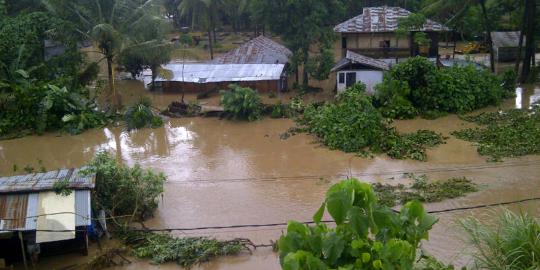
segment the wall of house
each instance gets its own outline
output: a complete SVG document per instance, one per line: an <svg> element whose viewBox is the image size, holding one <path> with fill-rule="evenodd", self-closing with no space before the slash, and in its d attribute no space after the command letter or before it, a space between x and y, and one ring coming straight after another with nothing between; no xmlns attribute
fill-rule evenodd
<svg viewBox="0 0 540 270"><path fill-rule="evenodd" d="M347 34L342 34L340 38L336 42L334 48L336 60L338 60L345 56L347 49L367 56L377 58L406 57L410 55L410 42L409 37L405 37L397 38L394 33L349 33ZM381 46L386 43L390 43L388 49ZM346 38L346 48L344 48L344 42L343 38Z"/></svg>
<svg viewBox="0 0 540 270"><path fill-rule="evenodd" d="M347 87L347 73L356 73L356 80L352 84L360 82L364 83L366 86L366 92L372 94L375 92L375 86L382 82L384 73L379 70L342 70L337 72L336 80L337 88L338 93L345 91Z"/></svg>
<svg viewBox="0 0 540 270"><path fill-rule="evenodd" d="M182 89L186 93L202 93L210 91L217 91L227 89L230 84L236 84L242 87L248 87L256 90L261 93L276 92L280 89L282 83L288 84L286 81L274 80L267 80L265 81L246 81L236 82L230 81L226 82L206 83L197 83L173 81L160 82L156 82L156 88L164 91L165 92L182 92Z"/></svg>

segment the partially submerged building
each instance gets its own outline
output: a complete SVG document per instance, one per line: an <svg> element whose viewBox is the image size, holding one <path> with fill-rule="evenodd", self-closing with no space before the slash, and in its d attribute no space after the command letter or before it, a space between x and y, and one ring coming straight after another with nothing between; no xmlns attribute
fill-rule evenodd
<svg viewBox="0 0 540 270"><path fill-rule="evenodd" d="M440 33L450 30L443 25L428 19L421 29L412 30L407 37L401 37L396 34L399 19L408 17L412 12L399 7L392 7L382 6L380 7L370 7L364 8L362 14L348 20L334 27L334 31L340 34L341 37L339 41L340 54L338 58L345 57L347 51L349 51L374 58L392 58L416 56L420 54L420 49L413 40L415 32L422 32L426 33L430 40L429 51L428 49L426 57L438 57L438 45L440 37Z"/></svg>
<svg viewBox="0 0 540 270"><path fill-rule="evenodd" d="M289 82L286 70L292 52L282 45L263 35L251 40L215 59L207 63L172 63L162 66L172 75L168 78L158 77L155 82L156 86L156 90L201 93L225 89L231 84L237 84L243 87L249 87L257 90L261 92L274 92L287 90Z"/></svg>
<svg viewBox="0 0 540 270"><path fill-rule="evenodd" d="M492 39L494 52L496 61L502 62L515 61L517 57L519 49L519 45L520 31L512 31L508 32L491 32L491 37ZM525 36L523 42L523 47L525 44Z"/></svg>
<svg viewBox="0 0 540 270"><path fill-rule="evenodd" d="M0 177L0 259L14 260L12 259L27 261L38 256L42 252L46 253L52 250L57 250L60 246L60 250L72 249L79 250L87 255L88 243L88 228L91 224L91 191L95 186L95 175L83 175L80 169L64 169L42 173L36 173L7 177ZM55 183L62 182L65 189L71 191L68 196L55 193Z"/></svg>
<svg viewBox="0 0 540 270"><path fill-rule="evenodd" d="M332 72L337 72L337 89L338 93L357 83L361 82L366 85L366 91L373 94L375 85L382 83L384 72L389 70L390 66L387 62L358 54L351 51L347 51L346 56L342 59L333 67Z"/></svg>

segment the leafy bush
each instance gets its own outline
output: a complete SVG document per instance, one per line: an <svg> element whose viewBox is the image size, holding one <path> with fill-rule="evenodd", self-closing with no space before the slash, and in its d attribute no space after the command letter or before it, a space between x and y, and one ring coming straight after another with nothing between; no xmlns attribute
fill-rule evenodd
<svg viewBox="0 0 540 270"><path fill-rule="evenodd" d="M129 130L145 128L145 127L156 128L162 126L163 124L161 117L154 115L151 108L151 104L149 99L143 99L134 105L129 107L124 114L124 118L126 122L128 129Z"/></svg>
<svg viewBox="0 0 540 270"><path fill-rule="evenodd" d="M121 235L125 243L133 247L133 252L136 257L141 258L151 258L152 264L162 264L168 262L175 262L181 266L189 268L191 266L209 261L215 257L224 256L235 255L245 250L249 250L243 240L220 241L213 239L196 237L182 238L176 238L167 234L161 234L149 232L124 232Z"/></svg>
<svg viewBox="0 0 540 270"><path fill-rule="evenodd" d="M444 142L444 138L440 135L430 131L420 131L416 133L401 135L393 128L391 128L378 110L373 107L371 98L364 93L365 85L357 84L338 96L336 103L319 106L313 105L307 107L302 118L298 122L302 129L317 136L323 144L333 149L337 149L347 152L362 152L368 150L387 153L391 158L409 158L419 160L426 160L425 149Z"/></svg>
<svg viewBox="0 0 540 270"><path fill-rule="evenodd" d="M497 161L504 157L515 157L533 154L540 154L540 106L536 105L530 109L518 110L519 109L490 113L485 113L474 116L463 117L464 120L475 123L482 127L471 128L451 133L458 138L477 143L478 148L478 152L482 155L490 156L492 160Z"/></svg>
<svg viewBox="0 0 540 270"><path fill-rule="evenodd" d="M334 185L327 192L325 201L313 217L316 226L311 226L293 221L288 222L287 234L282 236L278 243L281 264L284 270L295 269L309 269L313 270L334 269L411 269L416 259L416 252L422 239L427 239L429 231L438 220L425 212L421 203L415 201L409 202L403 206L399 214L386 207L379 205L371 185L362 183L355 179L350 179ZM337 224L336 228L330 228L320 221L326 210Z"/></svg>
<svg viewBox="0 0 540 270"><path fill-rule="evenodd" d="M495 227L486 224L473 217L463 220L461 224L468 237L470 245L476 249L474 256L477 268L479 269L502 270L540 269L540 222L536 219L526 214L515 214L506 209L500 216Z"/></svg>
<svg viewBox="0 0 540 270"><path fill-rule="evenodd" d="M128 219L128 224L132 219L143 220L148 216L152 215L158 204L158 198L162 193L164 184L167 178L161 173L156 173L150 170L144 170L138 164L133 167L129 167L120 163L110 154L106 152L99 152L89 164L87 169L85 169L85 173L89 174L96 173L96 187L92 192L92 199L93 209L104 209L106 213L112 217L127 215L132 218ZM113 221L119 222L116 218L113 218Z"/></svg>
<svg viewBox="0 0 540 270"><path fill-rule="evenodd" d="M259 119L261 116L262 110L261 99L259 94L254 90L250 88L244 88L237 85L229 85L230 90L226 91L222 91L221 103L224 107L225 112L232 118L237 119L252 121Z"/></svg>
<svg viewBox="0 0 540 270"><path fill-rule="evenodd" d="M472 66L454 66L449 68L437 69L427 58L415 57L394 66L380 85L376 86L376 98L374 103L385 116L397 119L411 118L419 114L429 113L430 117L440 115L438 112L461 113L500 103L503 97L508 97L508 91L503 88L503 80L485 70L479 70Z"/></svg>

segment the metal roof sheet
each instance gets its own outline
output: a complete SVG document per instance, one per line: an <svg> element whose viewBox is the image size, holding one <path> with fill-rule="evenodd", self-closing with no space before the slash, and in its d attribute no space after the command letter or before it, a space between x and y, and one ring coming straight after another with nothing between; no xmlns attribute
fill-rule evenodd
<svg viewBox="0 0 540 270"><path fill-rule="evenodd" d="M47 172L45 173L36 173L7 177L0 177L0 194L5 193L30 192L48 190L52 190L55 182L66 179L69 179L69 188L74 189L93 189L95 185L94 175L85 176L80 173L81 169L65 169Z"/></svg>
<svg viewBox="0 0 540 270"><path fill-rule="evenodd" d="M213 60L209 63L222 64L284 64L288 62L292 52L286 47L276 42L271 39L261 35L261 36L251 40Z"/></svg>
<svg viewBox="0 0 540 270"><path fill-rule="evenodd" d="M495 48L504 47L518 47L519 45L520 31L512 31L508 32L491 32L492 42L493 40L493 45ZM523 44L525 44L525 38L524 36Z"/></svg>
<svg viewBox="0 0 540 270"><path fill-rule="evenodd" d="M198 83L225 82L246 81L278 80L281 78L285 64L199 64L187 63L185 64L173 63L162 66L163 68L172 72L173 76L172 78L168 79L160 77L156 78L156 82L171 81Z"/></svg>
<svg viewBox="0 0 540 270"><path fill-rule="evenodd" d="M37 226L39 203L39 197L40 193L34 193L10 194L0 194L0 232L3 230L16 230L27 231L36 230ZM91 225L91 192L88 190L75 190L75 226L86 226Z"/></svg>
<svg viewBox="0 0 540 270"><path fill-rule="evenodd" d="M396 30L398 26L398 19L401 18L408 17L412 12L399 7L391 7L383 6L381 7L369 7L363 8L363 13L360 15L350 19L338 25L334 29L335 32L344 33L362 33L385 32L392 32ZM428 19L421 29L417 31L449 31L449 28L439 23Z"/></svg>
<svg viewBox="0 0 540 270"><path fill-rule="evenodd" d="M386 70L390 70L390 65L387 63L381 60L376 59L355 53L351 51L347 51L346 56L346 57L339 61L332 69L332 71L335 71L340 69L349 64L359 64L367 66L373 68L388 71Z"/></svg>

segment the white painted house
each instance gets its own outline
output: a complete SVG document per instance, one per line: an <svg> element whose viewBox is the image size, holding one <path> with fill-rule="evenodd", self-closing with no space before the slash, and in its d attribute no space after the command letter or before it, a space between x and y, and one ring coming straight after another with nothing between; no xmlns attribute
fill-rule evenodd
<svg viewBox="0 0 540 270"><path fill-rule="evenodd" d="M357 83L361 82L365 84L367 93L373 94L375 90L375 85L382 83L384 72L389 70L390 66L387 62L358 54L351 51L347 51L346 56L337 63L332 70L333 72L337 72L337 90L339 94L344 91L349 87Z"/></svg>

